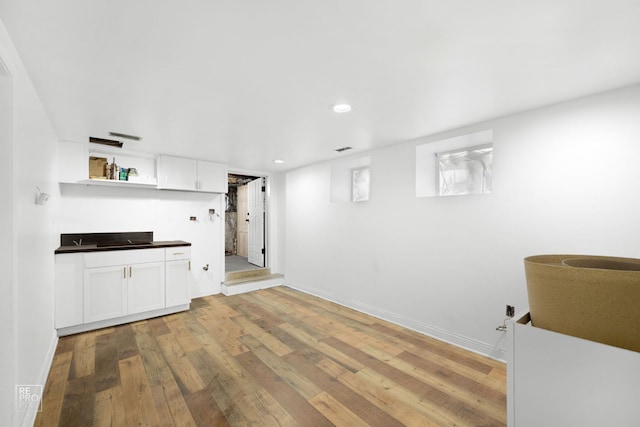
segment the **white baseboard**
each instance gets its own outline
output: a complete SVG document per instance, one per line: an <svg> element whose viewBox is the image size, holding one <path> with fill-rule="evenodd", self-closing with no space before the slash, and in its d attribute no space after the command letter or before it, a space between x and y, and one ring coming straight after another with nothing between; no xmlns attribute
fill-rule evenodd
<svg viewBox="0 0 640 427"><path fill-rule="evenodd" d="M221 293L221 287L222 286L218 285L216 287L208 289L201 290L193 292L191 292L191 299L203 297L211 295L215 295Z"/></svg>
<svg viewBox="0 0 640 427"><path fill-rule="evenodd" d="M191 296L192 299L199 298L207 296L214 295L221 293L221 290L219 289L215 291L211 290L198 292L195 293L192 293Z"/></svg>
<svg viewBox="0 0 640 427"><path fill-rule="evenodd" d="M165 308L115 318L83 324L57 329L58 336L63 336L109 327L137 321L166 315L188 310L190 307L190 303Z"/></svg>
<svg viewBox="0 0 640 427"><path fill-rule="evenodd" d="M311 287L300 288L287 282L287 286L292 288L330 301L406 328L470 351L490 358L502 362L506 362L506 351L468 337L453 333L431 325L418 321L414 319L354 300L347 300L338 298L334 295L323 290Z"/></svg>

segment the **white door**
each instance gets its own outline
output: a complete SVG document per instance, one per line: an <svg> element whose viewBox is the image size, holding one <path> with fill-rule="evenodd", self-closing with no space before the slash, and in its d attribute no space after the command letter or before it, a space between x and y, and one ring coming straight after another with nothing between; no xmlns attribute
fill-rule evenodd
<svg viewBox="0 0 640 427"><path fill-rule="evenodd" d="M155 262L153 263L135 264L127 267L129 277L127 286L128 308L128 314L132 314L159 309L165 308L165 262Z"/></svg>
<svg viewBox="0 0 640 427"><path fill-rule="evenodd" d="M236 255L243 257L248 258L248 229L249 219L247 194L247 185L243 185L238 187L237 188L237 216L236 239Z"/></svg>
<svg viewBox="0 0 640 427"><path fill-rule="evenodd" d="M248 192L248 262L260 267L264 267L264 189L263 178L259 178L247 183Z"/></svg>

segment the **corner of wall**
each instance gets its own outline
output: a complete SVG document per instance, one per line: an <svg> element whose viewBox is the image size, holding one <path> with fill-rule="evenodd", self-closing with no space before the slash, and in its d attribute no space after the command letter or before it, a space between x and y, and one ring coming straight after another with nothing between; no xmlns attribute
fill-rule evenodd
<svg viewBox="0 0 640 427"><path fill-rule="evenodd" d="M13 325L9 333L8 347L12 353L9 369L12 373L8 384L2 384L3 390L13 391L18 384L44 384L47 376L57 341L53 321L53 259L52 241L55 213L54 202L44 206L35 205L35 196L38 188L45 192L57 192L55 164L57 136L37 93L4 26L0 20L0 58L7 67L11 80L11 100L8 106L11 130L8 143L10 168L3 168L3 183L9 193L7 213L11 226L9 243L13 258L7 274L10 278L9 313L3 313L2 321L9 320ZM15 411L13 406L9 411L1 410L0 425L30 425L35 414ZM13 400L13 396L8 399L9 406Z"/></svg>

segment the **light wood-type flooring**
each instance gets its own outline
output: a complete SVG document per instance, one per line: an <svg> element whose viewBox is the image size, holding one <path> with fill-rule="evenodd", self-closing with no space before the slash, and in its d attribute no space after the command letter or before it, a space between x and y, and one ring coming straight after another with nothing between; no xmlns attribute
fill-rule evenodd
<svg viewBox="0 0 640 427"><path fill-rule="evenodd" d="M278 287L235 296L216 295L193 300L191 311L60 338L43 396L43 408L36 420L36 426L321 426L506 426L506 372L503 364L336 304L284 287Z"/></svg>

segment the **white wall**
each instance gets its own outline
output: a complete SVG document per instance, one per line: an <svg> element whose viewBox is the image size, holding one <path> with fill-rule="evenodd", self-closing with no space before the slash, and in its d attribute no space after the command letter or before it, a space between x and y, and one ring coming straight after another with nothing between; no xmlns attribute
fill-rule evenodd
<svg viewBox="0 0 640 427"><path fill-rule="evenodd" d="M3 273L0 282L0 291L4 297L0 299L0 342L6 343L0 347L0 414L7 414L0 417L0 424L9 425L12 409L11 405L13 396L11 387L15 383L13 370L14 364L13 285L14 258L13 217L13 161L12 126L12 85L11 78L0 61L0 170L3 170L8 178L3 185L0 185L0 200L6 201L0 204L0 269Z"/></svg>
<svg viewBox="0 0 640 427"><path fill-rule="evenodd" d="M128 231L154 231L154 240L183 240L191 243L192 269L192 286L191 293L193 297L219 293L224 271L224 195L206 193L186 192L137 188L120 188L71 184L60 184L61 192L61 208L57 221L55 238L59 240L59 234L65 233L121 232ZM211 207L221 216L209 219L208 212ZM192 216L198 217L196 222L188 220ZM209 271L201 269L209 263Z"/></svg>
<svg viewBox="0 0 640 427"><path fill-rule="evenodd" d="M35 412L17 412L13 406L15 385L44 384L57 339L53 326L53 292L54 262L53 223L58 200L55 167L56 135L5 28L0 21L0 58L11 76L11 141L3 140L2 155L8 155L12 166L7 166L7 159L2 160L2 220L7 219L12 228L11 237L0 242L3 247L2 254L11 251L8 264L3 262L2 296L9 299L3 303L0 320L3 324L2 333L2 370L0 400L0 426L30 425L35 416ZM35 205L36 187L53 195L52 200L44 207ZM7 94L6 86L2 93Z"/></svg>
<svg viewBox="0 0 640 427"><path fill-rule="evenodd" d="M362 154L371 157L371 199L364 203L330 203L331 162L309 166L286 174L285 274L288 284L498 358L504 358L505 336L494 329L502 322L507 302L520 310L528 306L522 259L529 255L547 253L578 253L640 257L637 237L640 233L640 199L637 195L640 181L640 85L492 121ZM489 195L415 198L415 145L485 129L494 130L494 172L493 193Z"/></svg>
<svg viewBox="0 0 640 427"><path fill-rule="evenodd" d="M267 222L268 232L267 236L268 254L268 265L273 273L285 274L285 258L284 249L286 230L286 219L285 215L286 209L286 175L281 173L268 176L268 193L267 198L268 202L268 206L267 210L268 214Z"/></svg>

